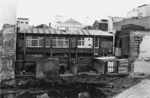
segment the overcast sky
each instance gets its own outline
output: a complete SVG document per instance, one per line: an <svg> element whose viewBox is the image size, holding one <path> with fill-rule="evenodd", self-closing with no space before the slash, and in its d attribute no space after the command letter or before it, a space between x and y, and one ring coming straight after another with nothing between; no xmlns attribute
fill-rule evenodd
<svg viewBox="0 0 150 98"><path fill-rule="evenodd" d="M49 21L53 26L54 24L55 15L62 15L64 21L67 19L71 18L76 20L82 23L82 24L86 24L86 17L88 17L87 20L87 24L91 25L93 24L95 20L99 20L103 18L106 19L110 16L126 17L127 16L127 12L131 11L132 9L144 4L150 4L150 0L17 0L17 6L16 5L16 0L0 0L0 25L1 27L2 23L8 22L13 23L15 19L14 17L25 18L29 18L29 23L30 25L34 25L43 24L43 23L48 25ZM16 11L17 13L17 15L16 16ZM17 8L17 10L16 10L16 6Z"/></svg>

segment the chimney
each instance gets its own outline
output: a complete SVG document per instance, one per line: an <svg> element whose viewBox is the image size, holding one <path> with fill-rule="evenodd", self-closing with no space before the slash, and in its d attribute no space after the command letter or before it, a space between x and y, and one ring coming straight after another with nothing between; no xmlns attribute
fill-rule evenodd
<svg viewBox="0 0 150 98"><path fill-rule="evenodd" d="M51 27L51 23L49 23L49 27Z"/></svg>

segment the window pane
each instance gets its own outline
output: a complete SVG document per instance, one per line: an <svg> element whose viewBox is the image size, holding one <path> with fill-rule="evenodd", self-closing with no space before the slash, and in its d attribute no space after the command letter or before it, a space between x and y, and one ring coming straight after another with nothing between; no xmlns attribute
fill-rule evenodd
<svg viewBox="0 0 150 98"><path fill-rule="evenodd" d="M78 40L78 45L81 45L81 40Z"/></svg>
<svg viewBox="0 0 150 98"><path fill-rule="evenodd" d="M65 41L65 47L69 47L69 42L67 41Z"/></svg>
<svg viewBox="0 0 150 98"><path fill-rule="evenodd" d="M71 38L71 47L75 47L76 39L77 38Z"/></svg>
<svg viewBox="0 0 150 98"><path fill-rule="evenodd" d="M58 37L58 40L63 40L63 37Z"/></svg>
<svg viewBox="0 0 150 98"><path fill-rule="evenodd" d="M39 46L43 46L43 39L40 39L39 42Z"/></svg>
<svg viewBox="0 0 150 98"><path fill-rule="evenodd" d="M28 46L26 47L31 46L31 41L30 40L26 40L26 46Z"/></svg>
<svg viewBox="0 0 150 98"><path fill-rule="evenodd" d="M82 42L82 46L84 46L84 39Z"/></svg>
<svg viewBox="0 0 150 98"><path fill-rule="evenodd" d="M63 47L63 41L62 40L58 40L58 47Z"/></svg>
<svg viewBox="0 0 150 98"><path fill-rule="evenodd" d="M32 36L32 39L38 39L38 36Z"/></svg>
<svg viewBox="0 0 150 98"><path fill-rule="evenodd" d="M38 40L32 40L32 42L31 46L38 46Z"/></svg>
<svg viewBox="0 0 150 98"><path fill-rule="evenodd" d="M99 43L98 39L99 40L98 38L95 38L95 47L96 47L100 46L98 45Z"/></svg>
<svg viewBox="0 0 150 98"><path fill-rule="evenodd" d="M56 46L57 44L56 45L56 40L53 39L52 44L52 46Z"/></svg>
<svg viewBox="0 0 150 98"><path fill-rule="evenodd" d="M46 47L50 47L50 37L45 37L45 43Z"/></svg>

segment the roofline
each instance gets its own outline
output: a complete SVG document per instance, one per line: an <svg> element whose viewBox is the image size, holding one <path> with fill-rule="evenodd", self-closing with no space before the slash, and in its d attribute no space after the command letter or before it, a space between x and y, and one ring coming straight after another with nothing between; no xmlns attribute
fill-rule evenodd
<svg viewBox="0 0 150 98"><path fill-rule="evenodd" d="M29 18L16 18L18 19L29 20Z"/></svg>
<svg viewBox="0 0 150 98"><path fill-rule="evenodd" d="M145 5L138 6L138 8L142 7L147 5L148 4L143 4Z"/></svg>

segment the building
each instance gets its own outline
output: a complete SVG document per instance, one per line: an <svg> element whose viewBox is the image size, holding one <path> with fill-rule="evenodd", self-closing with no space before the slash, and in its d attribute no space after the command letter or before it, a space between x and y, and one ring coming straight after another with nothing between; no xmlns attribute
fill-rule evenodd
<svg viewBox="0 0 150 98"><path fill-rule="evenodd" d="M4 70L5 68L8 69L12 70L14 65L15 58L16 52L15 53L16 49L16 46L15 48L16 44L16 32L15 34L16 30L16 26L14 25L8 24L4 24L2 30L2 49L1 47L2 51L3 51L1 57L2 55L3 66Z"/></svg>
<svg viewBox="0 0 150 98"><path fill-rule="evenodd" d="M52 28L51 25L51 23L49 23L49 26L45 24L40 24L42 25L35 26L35 28Z"/></svg>
<svg viewBox="0 0 150 98"><path fill-rule="evenodd" d="M56 19L56 23L55 28L62 31L70 31L78 29L81 29L83 26L81 23L73 19L69 19L63 22L60 16L55 18L58 18Z"/></svg>
<svg viewBox="0 0 150 98"><path fill-rule="evenodd" d="M137 8L135 9L134 9L131 11L127 13L127 17L130 18L134 17L138 17L139 10Z"/></svg>
<svg viewBox="0 0 150 98"><path fill-rule="evenodd" d="M0 30L0 46L4 45L3 44L3 37L2 30Z"/></svg>
<svg viewBox="0 0 150 98"><path fill-rule="evenodd" d="M108 31L108 20L104 19L100 19L102 20L96 20L93 24L93 28L96 30Z"/></svg>
<svg viewBox="0 0 150 98"><path fill-rule="evenodd" d="M115 17L109 16L108 19L108 30L109 32L113 32L114 33L115 32L113 23L115 23L123 20L125 18L123 17Z"/></svg>
<svg viewBox="0 0 150 98"><path fill-rule="evenodd" d="M32 73L34 76L37 64L36 60L38 57L47 58L58 58L59 60L59 65L63 67L67 69L64 69L73 73L80 72L85 72L89 71L93 69L92 64L93 66L93 60L95 56L108 56L112 55L113 48L113 35L108 32L99 30L88 30L80 29L72 31L66 32L60 31L56 29L50 28L33 28L26 30L17 33L16 54L16 60L17 58L16 65L16 69L15 73L19 75L22 71L26 71L25 75L26 74ZM38 66L43 66L41 65L40 65Z"/></svg>
<svg viewBox="0 0 150 98"><path fill-rule="evenodd" d="M26 29L29 29L29 19L27 18L17 18L17 25L20 29L20 31L22 31Z"/></svg>
<svg viewBox="0 0 150 98"><path fill-rule="evenodd" d="M135 17L141 18L150 16L150 4L146 4L142 5L137 7L139 8L134 9L130 12L127 13L127 16L128 18Z"/></svg>
<svg viewBox="0 0 150 98"><path fill-rule="evenodd" d="M117 31L121 31L121 26L129 24L131 24L140 26L145 27L146 30L149 30L150 28L150 16L146 16L148 17L137 18L133 17L134 18L126 18L121 21L118 22L114 22L113 25L113 29Z"/></svg>

